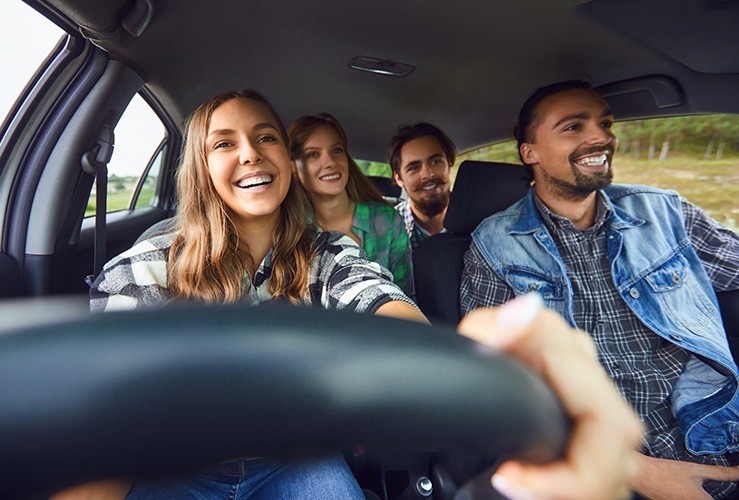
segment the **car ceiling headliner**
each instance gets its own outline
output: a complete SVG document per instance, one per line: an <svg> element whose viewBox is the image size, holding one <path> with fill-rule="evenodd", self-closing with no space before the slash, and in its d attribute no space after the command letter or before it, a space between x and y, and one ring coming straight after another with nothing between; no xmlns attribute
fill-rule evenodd
<svg viewBox="0 0 739 500"><path fill-rule="evenodd" d="M539 85L572 78L584 78L598 86L654 74L671 76L688 97L674 109L644 109L644 114L708 111L725 104L727 96L699 90L739 79L739 4L733 0L474 0L459 2L440 0L271 1L237 0L204 1L196 0L48 0L42 3L61 13L115 59L126 63L146 81L148 89L176 121L180 121L201 102L223 89L246 87L260 89L272 101L285 123L301 115L326 111L335 115L347 129L353 156L383 161L386 142L397 126L425 120L444 128L462 151L509 136L519 105ZM418 69L404 78L350 70L348 63L356 56L367 56L410 64ZM139 37L134 37L120 25L127 12L150 3L152 19Z"/></svg>

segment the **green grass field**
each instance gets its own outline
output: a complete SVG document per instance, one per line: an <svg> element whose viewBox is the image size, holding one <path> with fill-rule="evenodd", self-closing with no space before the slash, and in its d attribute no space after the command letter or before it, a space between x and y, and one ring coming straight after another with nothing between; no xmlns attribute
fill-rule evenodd
<svg viewBox="0 0 739 500"><path fill-rule="evenodd" d="M124 182L124 188L115 192L109 192L107 196L107 213L127 209L129 205L132 191L135 187L135 182L131 181ZM145 184L136 203L136 207L144 207L149 205L154 195L155 185ZM88 201L85 217L93 216L95 213L96 195L93 193Z"/></svg>
<svg viewBox="0 0 739 500"><path fill-rule="evenodd" d="M616 182L642 184L675 190L697 205L701 207L713 218L736 231L739 220L739 158L715 161L697 160L676 155L668 160L646 160L634 161L628 158L617 158L614 162L614 173Z"/></svg>

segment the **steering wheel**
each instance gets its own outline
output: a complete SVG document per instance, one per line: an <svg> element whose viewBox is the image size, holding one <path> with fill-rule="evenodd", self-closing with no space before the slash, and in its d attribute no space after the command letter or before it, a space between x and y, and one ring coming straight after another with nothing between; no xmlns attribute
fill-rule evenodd
<svg viewBox="0 0 739 500"><path fill-rule="evenodd" d="M535 461L548 461L562 453L567 435L567 419L551 389L518 362L456 334L453 330L390 318L284 305L242 306L177 305L155 310L96 314L80 313L55 322L29 318L30 326L15 325L0 333L0 499L40 496L83 481L112 477L158 478L185 473L239 456L265 456L285 458L314 455L357 445L388 449L449 450L473 454L493 454Z"/></svg>

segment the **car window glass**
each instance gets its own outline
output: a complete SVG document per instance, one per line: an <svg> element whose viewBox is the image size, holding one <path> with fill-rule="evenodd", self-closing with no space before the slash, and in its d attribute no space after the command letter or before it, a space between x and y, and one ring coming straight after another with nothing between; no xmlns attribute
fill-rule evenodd
<svg viewBox="0 0 739 500"><path fill-rule="evenodd" d="M614 163L614 182L630 184L641 184L675 190L692 202L704 209L712 217L737 232L739 221L739 132L739 115L698 115L693 116L627 121L614 124L613 131L620 140ZM520 163L515 140L485 146L459 155L459 161L474 160Z"/></svg>
<svg viewBox="0 0 739 500"><path fill-rule="evenodd" d="M5 68L0 73L0 116L5 117L33 74L57 43L65 32L23 2L16 0L12 1L4 1L0 7L0 45L6 49L0 51L0 67Z"/></svg>
<svg viewBox="0 0 739 500"><path fill-rule="evenodd" d="M123 114L115 129L115 141L113 155L108 165L107 206L107 213L138 207L147 206L153 201L161 163L164 157L164 149L160 148L165 137L165 128L161 120L141 96L136 95ZM84 216L92 216L95 212L96 194L94 186ZM136 189L141 182L141 190Z"/></svg>
<svg viewBox="0 0 739 500"><path fill-rule="evenodd" d="M381 177L385 177L392 178L392 171L390 165L386 163L363 160L355 160L360 169L365 175L370 176Z"/></svg>
<svg viewBox="0 0 739 500"><path fill-rule="evenodd" d="M156 201L156 188L158 184L159 177L166 154L166 148L162 147L158 151L140 184L140 189L136 197L134 208L141 208L154 205Z"/></svg>

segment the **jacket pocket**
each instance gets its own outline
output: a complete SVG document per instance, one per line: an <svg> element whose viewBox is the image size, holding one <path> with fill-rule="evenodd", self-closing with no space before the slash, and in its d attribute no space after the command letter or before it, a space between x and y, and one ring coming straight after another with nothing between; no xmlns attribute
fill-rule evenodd
<svg viewBox="0 0 739 500"><path fill-rule="evenodd" d="M676 254L659 267L647 275L644 280L656 299L663 307L669 319L697 334L704 337L713 335L716 329L714 324L713 318L717 317L717 312L706 292L695 279L685 256L680 253Z"/></svg>
<svg viewBox="0 0 739 500"><path fill-rule="evenodd" d="M548 277L529 269L523 268L515 268L505 271L505 280L513 290L516 296L523 295L530 293L537 293L546 301L559 301L563 300L564 294L564 284L556 281Z"/></svg>
<svg viewBox="0 0 739 500"><path fill-rule="evenodd" d="M654 292L668 292L683 287L688 268L688 262L682 254L678 253L657 269L645 277L645 281Z"/></svg>

